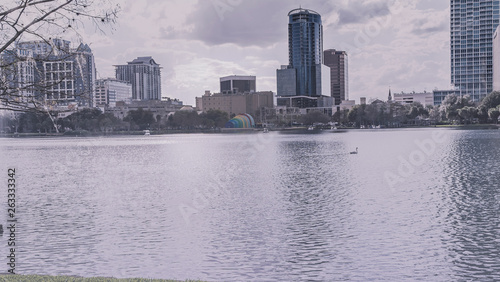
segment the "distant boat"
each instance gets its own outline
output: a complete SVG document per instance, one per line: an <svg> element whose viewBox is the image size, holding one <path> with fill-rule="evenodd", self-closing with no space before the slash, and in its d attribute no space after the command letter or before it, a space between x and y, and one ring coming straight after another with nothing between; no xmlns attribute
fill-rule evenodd
<svg viewBox="0 0 500 282"><path fill-rule="evenodd" d="M268 128L264 128L263 131L263 133L269 133L269 132Z"/></svg>
<svg viewBox="0 0 500 282"><path fill-rule="evenodd" d="M315 127L311 126L309 127L308 128L309 132L310 131L314 130L314 128Z"/></svg>
<svg viewBox="0 0 500 282"><path fill-rule="evenodd" d="M347 132L347 131L343 129L339 129L336 127L331 127L331 129L326 131L334 133L340 133Z"/></svg>
<svg viewBox="0 0 500 282"><path fill-rule="evenodd" d="M349 153L351 154L358 154L358 147L356 147L356 151L353 151Z"/></svg>
<svg viewBox="0 0 500 282"><path fill-rule="evenodd" d="M144 130L144 135L146 136L150 136L150 130Z"/></svg>

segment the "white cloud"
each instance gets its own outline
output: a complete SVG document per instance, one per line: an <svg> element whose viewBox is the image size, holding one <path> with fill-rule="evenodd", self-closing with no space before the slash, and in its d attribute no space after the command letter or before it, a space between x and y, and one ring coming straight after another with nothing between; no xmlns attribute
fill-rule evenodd
<svg viewBox="0 0 500 282"><path fill-rule="evenodd" d="M390 1L374 0L365 1L357 0L322 1L318 0L231 1L157 0L139 1L128 0L119 2L123 9L114 33L103 36L89 33L84 40L92 46L100 74L107 76L115 75L113 65L126 63L139 56L152 56L162 67L162 95L181 99L187 104L194 104L194 97L202 95L204 90L219 91L219 77L232 74L246 74L257 75L258 90L276 90L276 69L288 62L287 31L287 13L301 4L320 13L323 17L324 31L324 48L349 51L349 70L351 98L366 96L370 98L386 98L389 85L396 91L416 91L431 90L435 87L446 88L449 84L449 8L441 3L425 0L412 1L394 0ZM227 3L230 9L223 10L223 18L214 3Z"/></svg>

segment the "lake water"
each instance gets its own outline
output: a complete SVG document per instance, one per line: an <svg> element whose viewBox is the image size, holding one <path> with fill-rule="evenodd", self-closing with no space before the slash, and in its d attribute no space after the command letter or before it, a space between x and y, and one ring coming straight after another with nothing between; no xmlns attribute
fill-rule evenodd
<svg viewBox="0 0 500 282"><path fill-rule="evenodd" d="M86 138L60 138L0 139L2 182L6 186L7 168L16 168L16 273L29 274L186 279L199 279L211 281L291 281L372 280L413 281L500 280L500 130L482 130L416 129L412 130L378 130L315 134L207 134ZM8 252L6 231L3 236L0 251L6 273ZM4 226L7 220L6 187L0 215ZM358 146L359 153L349 155Z"/></svg>

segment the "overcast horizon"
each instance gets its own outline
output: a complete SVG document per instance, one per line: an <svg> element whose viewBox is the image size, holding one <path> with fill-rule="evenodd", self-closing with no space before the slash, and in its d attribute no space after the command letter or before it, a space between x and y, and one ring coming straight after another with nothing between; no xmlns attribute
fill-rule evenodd
<svg viewBox="0 0 500 282"><path fill-rule="evenodd" d="M374 0L307 1L263 0L214 0L210 1L182 0L157 0L139 1L125 0L119 2L122 9L113 32L99 33L89 27L83 35L84 43L88 43L94 54L99 78L114 77L114 65L125 64L140 56L151 56L162 68L162 96L181 99L186 105L194 105L196 96L201 96L207 89L213 93L219 91L219 78L228 75L255 75L257 79L257 91L276 91L276 69L288 64L287 12L300 6L318 12L322 17L324 36L323 48L347 51L349 58L349 99L358 102L360 97L387 99L389 86L393 93L431 91L436 88L450 90L449 9L449 1L416 0L411 3L395 0L386 1Z"/></svg>

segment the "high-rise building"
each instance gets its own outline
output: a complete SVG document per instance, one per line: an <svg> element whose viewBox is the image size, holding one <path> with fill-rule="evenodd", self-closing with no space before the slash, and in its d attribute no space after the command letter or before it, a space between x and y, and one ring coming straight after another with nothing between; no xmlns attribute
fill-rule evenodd
<svg viewBox="0 0 500 282"><path fill-rule="evenodd" d="M330 73L331 95L335 100L335 104L338 105L344 100L348 100L348 57L346 51L338 51L334 49L329 49L324 51L324 64L330 68Z"/></svg>
<svg viewBox="0 0 500 282"><path fill-rule="evenodd" d="M161 66L155 62L152 57L148 57L139 57L126 65L115 65L116 79L124 81L127 81L132 84L132 96L133 100L161 100L162 93L161 92Z"/></svg>
<svg viewBox="0 0 500 282"><path fill-rule="evenodd" d="M321 70L323 47L323 31L321 17L317 12L311 10L299 8L293 10L288 13L289 20L288 29L289 68L296 69L297 87L297 94L303 96L321 96Z"/></svg>
<svg viewBox="0 0 500 282"><path fill-rule="evenodd" d="M450 14L451 16L450 42L451 46L451 82L461 95L470 95L474 101L479 101L493 90L493 52L492 48L494 32L499 23L500 12L499 8L500 0L451 0Z"/></svg>
<svg viewBox="0 0 500 282"><path fill-rule="evenodd" d="M500 24L495 31L493 38L493 90L496 91L500 91Z"/></svg>
<svg viewBox="0 0 500 282"><path fill-rule="evenodd" d="M256 76L252 76L230 75L232 76L220 77L220 93L235 93L256 92Z"/></svg>
<svg viewBox="0 0 500 282"><path fill-rule="evenodd" d="M33 58L33 52L30 50L14 49L16 50L8 50L0 55L0 91L6 96L11 96L12 102L22 103L29 103L31 99L34 99L35 68L36 64Z"/></svg>
<svg viewBox="0 0 500 282"><path fill-rule="evenodd" d="M289 64L277 70L277 100L278 106L287 106L305 108L323 107L330 104L328 100L331 95L330 86L330 69L323 64L323 30L321 17L317 12L307 9L300 8L290 11L288 14L289 21L288 26L288 44Z"/></svg>
<svg viewBox="0 0 500 282"><path fill-rule="evenodd" d="M14 83L18 85L29 85L29 87L19 88L28 93L38 100L57 104L58 105L76 104L86 107L93 107L94 86L96 74L94 59L92 52L88 45L81 43L77 49L70 49L70 42L62 39L54 39L50 42L42 41L30 41L17 43L15 49L4 53L3 56L13 60L9 54L18 54L13 58L18 62L12 65L22 66L17 72Z"/></svg>
<svg viewBox="0 0 500 282"><path fill-rule="evenodd" d="M96 70L94 57L92 52L88 45L82 43L76 50L72 52L73 57L74 69L74 92L76 97L80 97L80 100L84 102L82 103L90 107L94 107L93 97L95 89L96 74Z"/></svg>
<svg viewBox="0 0 500 282"><path fill-rule="evenodd" d="M288 27L289 53L289 66L296 69L297 75L297 86L299 95L308 96L321 96L321 70L323 47L323 31L321 17L317 12L311 10L299 8L293 10L288 13L289 21Z"/></svg>

